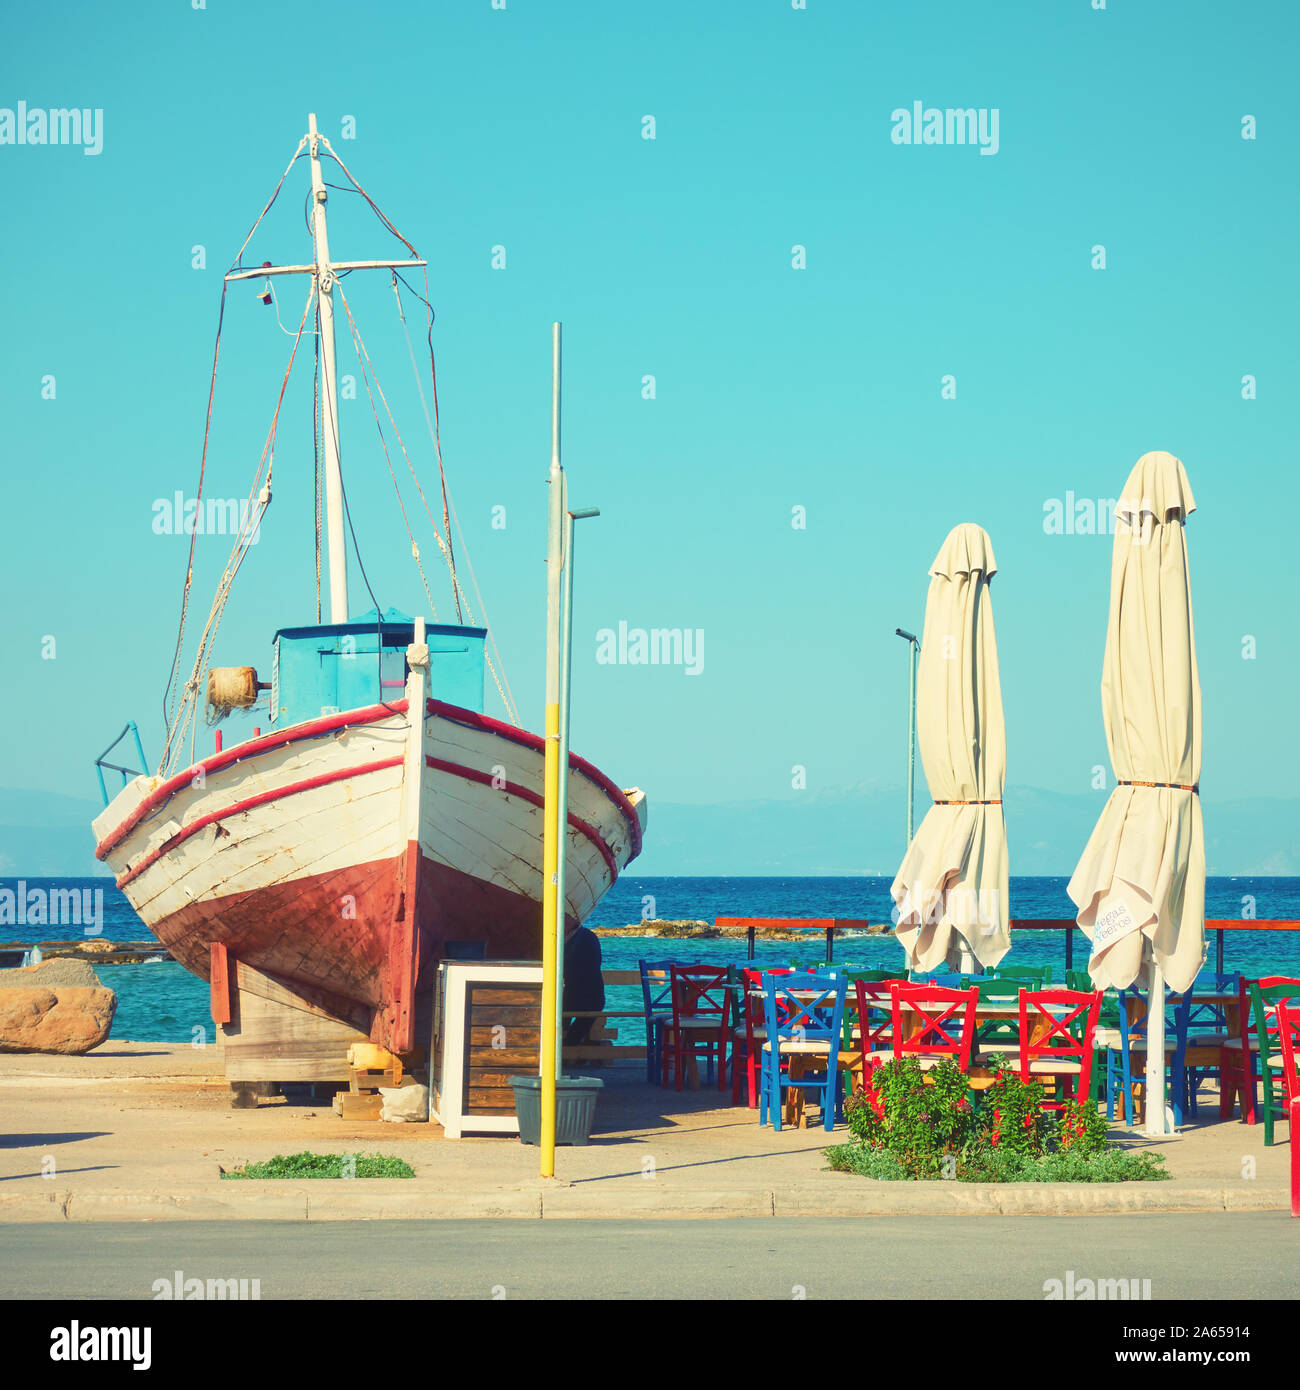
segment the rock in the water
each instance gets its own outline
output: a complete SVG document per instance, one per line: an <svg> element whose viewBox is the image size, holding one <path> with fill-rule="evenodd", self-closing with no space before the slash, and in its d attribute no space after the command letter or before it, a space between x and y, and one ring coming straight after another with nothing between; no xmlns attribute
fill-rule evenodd
<svg viewBox="0 0 1300 1390"><path fill-rule="evenodd" d="M100 986L92 971L88 971L95 987L69 986L44 978L45 965L22 971L5 971L0 986L0 1052L41 1052L82 1055L107 1040L117 1004L114 991ZM28 976L21 984L11 984L11 976Z"/></svg>

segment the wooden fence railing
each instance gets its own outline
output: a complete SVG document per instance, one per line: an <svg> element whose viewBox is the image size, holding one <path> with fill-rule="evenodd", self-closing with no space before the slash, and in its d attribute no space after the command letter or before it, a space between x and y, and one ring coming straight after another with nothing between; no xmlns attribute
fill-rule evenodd
<svg viewBox="0 0 1300 1390"><path fill-rule="evenodd" d="M870 926L884 926L889 932L893 924L873 924L863 919L718 917L714 923L719 927L747 927L747 956L753 959L757 931L762 928L796 932L825 933L827 961L833 960L835 935L845 932L866 930ZM1216 934L1216 970L1222 974L1224 962L1224 933L1231 931L1300 931L1300 920L1206 919L1205 930ZM1065 935L1065 969L1073 969L1076 934L1087 943L1074 918L1066 919L1011 919L1010 931L1063 931Z"/></svg>

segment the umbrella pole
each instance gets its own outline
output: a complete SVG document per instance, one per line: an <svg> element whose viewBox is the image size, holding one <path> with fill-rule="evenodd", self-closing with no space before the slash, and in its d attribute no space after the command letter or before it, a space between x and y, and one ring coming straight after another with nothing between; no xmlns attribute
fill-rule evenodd
<svg viewBox="0 0 1300 1390"><path fill-rule="evenodd" d="M1153 954L1150 960L1146 1060L1146 1111L1145 1134L1149 1137L1163 1137L1169 1133L1166 1123L1164 981L1160 964Z"/></svg>

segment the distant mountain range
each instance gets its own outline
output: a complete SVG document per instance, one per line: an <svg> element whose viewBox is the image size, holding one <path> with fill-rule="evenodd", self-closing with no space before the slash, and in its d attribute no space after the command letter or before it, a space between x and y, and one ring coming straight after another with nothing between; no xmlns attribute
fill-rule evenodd
<svg viewBox="0 0 1300 1390"><path fill-rule="evenodd" d="M632 870L641 875L751 875L894 874L906 848L905 794L901 789L860 788L773 800L718 804L655 803L651 791L645 849ZM1251 798L1205 805L1207 872L1211 875L1300 875L1300 799ZM1007 790L1006 803L1011 874L1030 876L1069 876L1073 871L1105 801L1106 793L1074 795L1022 787ZM928 805L928 798L918 790L916 814L918 824Z"/></svg>
<svg viewBox="0 0 1300 1390"><path fill-rule="evenodd" d="M13 877L106 876L105 866L93 857L94 841L89 824L103 809L100 802L43 791L0 788L0 875Z"/></svg>
<svg viewBox="0 0 1300 1390"><path fill-rule="evenodd" d="M656 803L652 796L645 850L632 871L639 876L894 874L905 847L904 794L898 789L859 787L833 792L763 801L706 804ZM96 801L41 791L0 789L0 876L103 876L104 866L94 858L90 822L101 809ZM1249 798L1206 805L1207 869L1211 875L1300 875L1300 799ZM1070 875L1092 829L1107 794L1071 795L1030 788L1008 789L1006 804L1013 875ZM927 802L918 792L917 822Z"/></svg>

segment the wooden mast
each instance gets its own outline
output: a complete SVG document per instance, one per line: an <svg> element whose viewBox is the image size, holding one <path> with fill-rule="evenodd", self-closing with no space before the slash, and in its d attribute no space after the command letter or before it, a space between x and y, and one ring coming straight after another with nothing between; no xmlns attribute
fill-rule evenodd
<svg viewBox="0 0 1300 1390"><path fill-rule="evenodd" d="M309 148L312 188L312 231L314 247L322 374L321 392L325 463L325 490L329 571L330 619L335 625L348 621L347 573L340 457L333 294L335 274L330 262L326 215L327 192L324 183L319 154L319 138L315 114L309 115Z"/></svg>

